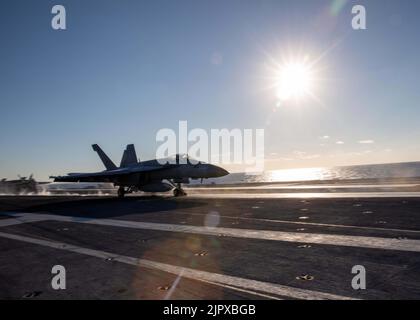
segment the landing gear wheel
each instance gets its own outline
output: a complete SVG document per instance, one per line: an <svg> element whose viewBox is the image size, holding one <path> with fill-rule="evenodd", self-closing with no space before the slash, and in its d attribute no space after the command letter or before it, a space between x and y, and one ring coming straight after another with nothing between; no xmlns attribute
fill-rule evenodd
<svg viewBox="0 0 420 320"><path fill-rule="evenodd" d="M185 196L188 194L182 189L175 188L173 192L175 197Z"/></svg>
<svg viewBox="0 0 420 320"><path fill-rule="evenodd" d="M124 198L125 194L125 190L124 187L119 187L118 192L118 198Z"/></svg>

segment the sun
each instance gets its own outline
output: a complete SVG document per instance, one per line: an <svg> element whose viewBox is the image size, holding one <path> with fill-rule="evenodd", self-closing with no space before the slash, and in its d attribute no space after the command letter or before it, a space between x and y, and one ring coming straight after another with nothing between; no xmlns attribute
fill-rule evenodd
<svg viewBox="0 0 420 320"><path fill-rule="evenodd" d="M264 91L268 89L270 96L270 101L275 103L275 108L292 107L301 110L310 106L318 105L325 108L325 104L321 97L325 94L327 80L330 81L329 74L329 66L325 59L328 55L339 43L335 43L319 54L315 51L303 46L299 49L293 48L293 46L282 46L281 51L273 53L263 49L263 52L267 60L264 64L264 75L261 77L265 80Z"/></svg>
<svg viewBox="0 0 420 320"><path fill-rule="evenodd" d="M301 62L292 62L290 63L286 63L282 66L280 66L277 73L275 87L277 94L278 99L282 101L287 101L292 99L297 100L311 94L313 87L313 72L308 64Z"/></svg>

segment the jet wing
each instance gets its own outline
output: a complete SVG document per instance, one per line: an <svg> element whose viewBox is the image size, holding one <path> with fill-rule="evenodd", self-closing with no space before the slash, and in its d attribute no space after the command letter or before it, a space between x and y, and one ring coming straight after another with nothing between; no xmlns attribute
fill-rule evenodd
<svg viewBox="0 0 420 320"><path fill-rule="evenodd" d="M122 168L113 170L109 170L100 172L88 173L71 173L66 176L55 176L49 177L54 179L54 182L112 182L116 180L120 177L123 177L132 174L153 172L156 171L168 169L170 167L177 166L175 165L165 165L163 166L142 166L130 168Z"/></svg>

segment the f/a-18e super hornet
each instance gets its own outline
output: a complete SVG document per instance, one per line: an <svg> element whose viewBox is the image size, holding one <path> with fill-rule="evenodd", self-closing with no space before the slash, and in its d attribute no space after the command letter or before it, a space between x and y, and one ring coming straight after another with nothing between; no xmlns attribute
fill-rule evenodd
<svg viewBox="0 0 420 320"><path fill-rule="evenodd" d="M97 152L106 169L105 171L90 173L70 173L66 176L51 177L56 182L99 182L112 183L118 187L118 196L122 198L125 194L139 191L148 192L167 192L173 190L174 196L182 196L187 194L182 188L182 183L189 183L190 179L202 179L221 177L230 173L222 168L214 165L193 160L187 157L180 160L180 156L176 154L175 159L164 159L143 161L139 161L133 144L127 145L122 157L121 162L118 168L97 144L92 145L93 150Z"/></svg>

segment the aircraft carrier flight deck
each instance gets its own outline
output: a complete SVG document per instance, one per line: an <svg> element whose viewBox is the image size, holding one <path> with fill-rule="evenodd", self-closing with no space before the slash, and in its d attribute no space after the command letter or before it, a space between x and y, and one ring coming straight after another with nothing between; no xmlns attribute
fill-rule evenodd
<svg viewBox="0 0 420 320"><path fill-rule="evenodd" d="M380 192L365 196L361 193L315 195L311 193L294 196L271 192L256 196L248 193L211 194L211 189L206 192L192 192L186 197L131 195L119 200L115 195L96 196L92 195L78 196L66 195L0 196L0 299L346 299L420 299L420 199L416 192L395 193L391 196L382 196ZM66 271L66 290L54 290L51 286L53 265L63 265ZM355 290L352 285L354 266L363 266L366 273L366 290Z"/></svg>

